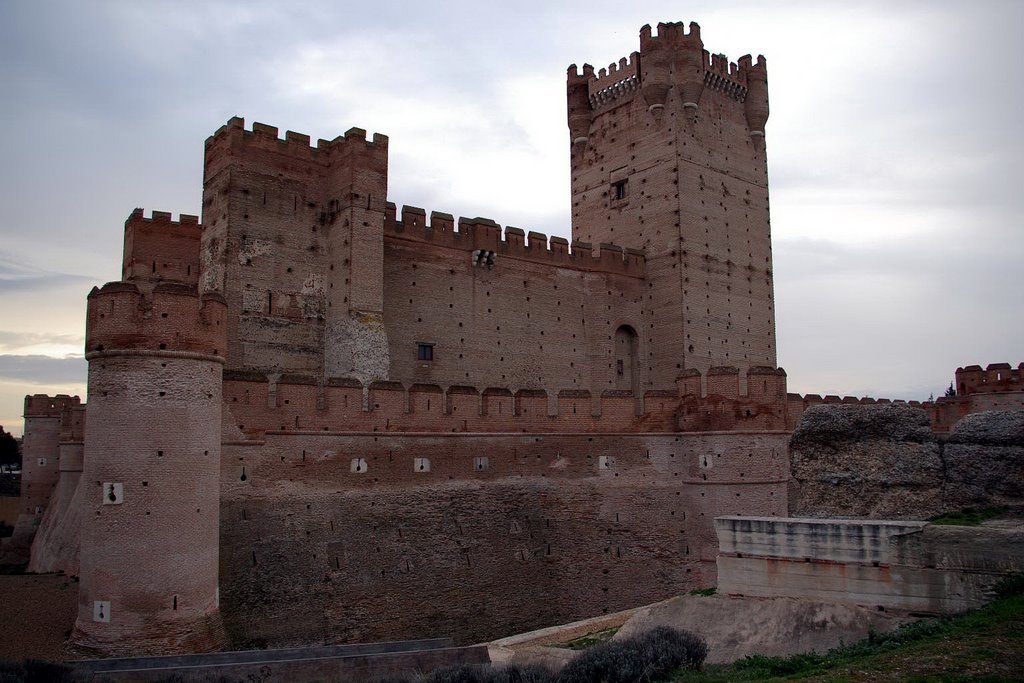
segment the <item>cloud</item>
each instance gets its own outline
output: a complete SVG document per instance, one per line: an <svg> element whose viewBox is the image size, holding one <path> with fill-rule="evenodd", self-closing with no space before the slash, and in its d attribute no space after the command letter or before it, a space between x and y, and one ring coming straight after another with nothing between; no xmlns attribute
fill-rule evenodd
<svg viewBox="0 0 1024 683"><path fill-rule="evenodd" d="M35 332L0 330L0 353L10 353L38 346L82 346L84 342L84 336L71 334L50 334Z"/></svg>
<svg viewBox="0 0 1024 683"><path fill-rule="evenodd" d="M0 293L20 292L33 290L37 291L58 288L70 285L80 285L84 286L92 282L96 282L94 278L77 274L52 272L31 266L24 262L18 262L0 255Z"/></svg>
<svg viewBox="0 0 1024 683"><path fill-rule="evenodd" d="M389 200L564 235L569 223L568 162L563 79L568 63L605 65L637 50L639 26L660 21L699 21L709 51L768 56L772 113L767 132L780 355L795 388L819 392L869 391L886 395L944 387L954 367L971 362L1019 361L1024 283L1018 275L1024 196L1017 186L1024 149L1018 114L1024 107L1024 81L1014 77L1024 2L993 0L967 7L961 2L836 1L647 3L486 3L458 1L430 5L384 0L363 7L348 3L209 0L202 2L0 2L0 77L7 89L0 122L9 133L0 174L0 226L6 251L0 259L0 286L9 333L0 333L0 353L60 355L71 341L80 349L85 294L92 285L118 276L122 220L134 206L196 213L200 206L202 140L233 114L330 139L353 125L390 135Z"/></svg>
<svg viewBox="0 0 1024 683"><path fill-rule="evenodd" d="M87 364L84 357L74 357L56 358L40 355L18 355L2 354L0 358L0 380L36 385L79 385L84 384L87 372Z"/></svg>

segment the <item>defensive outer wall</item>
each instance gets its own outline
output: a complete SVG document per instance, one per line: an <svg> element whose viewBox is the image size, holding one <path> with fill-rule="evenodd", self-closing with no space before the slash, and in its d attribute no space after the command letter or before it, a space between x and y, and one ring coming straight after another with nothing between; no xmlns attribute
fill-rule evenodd
<svg viewBox="0 0 1024 683"><path fill-rule="evenodd" d="M641 51L607 70L569 68L567 90L573 189L573 242L475 218L464 219L387 202L387 137L356 129L312 147L308 136L234 118L206 141L202 218L136 210L126 221L122 278L90 293L88 308L89 407L69 397L30 397L36 469L27 475L26 524L44 523L33 543L32 568L77 572L82 579L74 642L99 653L133 654L438 636L477 641L659 600L715 581L717 545L713 518L723 515L786 516L790 435L805 409L817 403L886 403L875 399L787 395L784 370L775 367L774 318L764 128L768 113L766 62L707 54L696 25L665 24L641 30ZM958 396L925 405L938 431L985 404L1020 401L1020 370L958 370Z"/></svg>

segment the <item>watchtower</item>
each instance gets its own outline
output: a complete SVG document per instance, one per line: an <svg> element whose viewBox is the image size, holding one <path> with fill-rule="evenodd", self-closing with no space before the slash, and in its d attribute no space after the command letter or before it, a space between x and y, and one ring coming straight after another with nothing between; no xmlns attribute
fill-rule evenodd
<svg viewBox="0 0 1024 683"><path fill-rule="evenodd" d="M656 35L648 25L640 30L640 51L596 72L590 64L568 67L567 91L571 170L573 239L585 242L611 242L646 250L648 282L645 313L650 319L641 332L648 352L640 361L651 377L674 378L690 368L704 373L713 366L775 366L776 356L770 226L764 130L768 109L766 60L743 56L735 64L704 49L698 24L660 23Z"/></svg>
<svg viewBox="0 0 1024 683"><path fill-rule="evenodd" d="M383 247L387 182L388 137L378 134L367 140L366 131L355 127L333 140L320 140L312 147L308 135L288 131L281 140L276 127L255 123L246 131L243 118L233 117L207 140L205 153L200 291L222 293L228 305L228 340L227 361L229 369L254 369L270 372L302 372L326 377L351 376L367 381L388 377L388 345L383 319Z"/></svg>
<svg viewBox="0 0 1024 683"><path fill-rule="evenodd" d="M72 641L105 653L163 653L200 651L220 646L223 636L218 606L219 508L222 378L226 338L226 304L219 293L199 294L193 283L168 281L137 283L120 281L92 290L87 301L86 355L89 365L89 427L85 435L84 464L80 495L84 509L81 546L79 608Z"/></svg>
<svg viewBox="0 0 1024 683"><path fill-rule="evenodd" d="M44 394L25 395L24 406L24 433L22 450L23 461L20 508L12 539L15 546L30 543L38 527L60 477L60 438L62 413L74 406L80 405L80 397L61 394L52 397Z"/></svg>

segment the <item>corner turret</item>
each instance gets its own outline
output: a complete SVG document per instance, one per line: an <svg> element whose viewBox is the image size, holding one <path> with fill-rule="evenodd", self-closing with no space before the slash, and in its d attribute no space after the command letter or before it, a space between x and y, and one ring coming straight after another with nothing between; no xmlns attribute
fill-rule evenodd
<svg viewBox="0 0 1024 683"><path fill-rule="evenodd" d="M218 573L219 537L219 486L223 355L226 344L226 305L219 293L198 294L195 287L182 283L157 283L148 294L132 283L114 282L93 290L88 299L86 357L89 364L89 428L86 433L80 496L83 511L78 618L71 638L77 645L105 654L159 654L210 650L222 645L224 636L219 614Z"/></svg>
<svg viewBox="0 0 1024 683"><path fill-rule="evenodd" d="M78 396L37 394L24 396L24 433L22 449L23 468L22 472L20 506L13 533L7 543L8 556L20 562L28 561L29 550L60 477L60 440L61 418L63 412L81 404Z"/></svg>
<svg viewBox="0 0 1024 683"><path fill-rule="evenodd" d="M738 60L740 74L744 76L747 84L747 91L744 103L746 117L751 137L760 150L764 148L765 125L769 116L769 108L767 82L767 66L765 56L759 55L756 64L752 64L751 55L745 55Z"/></svg>
<svg viewBox="0 0 1024 683"><path fill-rule="evenodd" d="M589 64L584 64L582 74L578 73L577 66L574 64L569 66L567 76L568 123L570 131L570 141L572 146L587 142L592 116L589 98L589 81L593 78L594 72L593 66Z"/></svg>

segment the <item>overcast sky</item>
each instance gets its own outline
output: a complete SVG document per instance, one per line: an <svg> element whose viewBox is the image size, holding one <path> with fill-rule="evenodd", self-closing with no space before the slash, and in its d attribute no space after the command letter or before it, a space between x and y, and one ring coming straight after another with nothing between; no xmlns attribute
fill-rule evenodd
<svg viewBox="0 0 1024 683"><path fill-rule="evenodd" d="M354 126L390 135L390 200L568 237L569 233L569 166L564 93L566 68L571 62L604 66L638 49L638 29L645 23L698 20L707 49L731 57L762 53L768 58L771 116L767 128L780 365L787 369L791 391L924 399L945 389L959 364L1024 361L1022 300L1024 109L1019 33L1024 23L1024 3L1015 1L713 2L457 2L202 2L1 0L0 5L0 119L4 130L0 171L0 424L19 435L25 393L85 393L84 332L85 295L93 285L119 278L124 220L134 207L200 214L203 140L233 115L328 139Z"/></svg>

